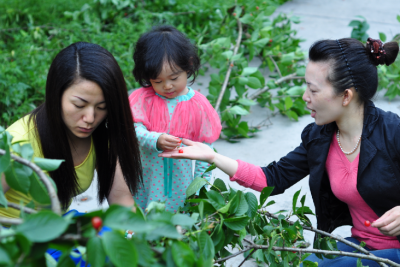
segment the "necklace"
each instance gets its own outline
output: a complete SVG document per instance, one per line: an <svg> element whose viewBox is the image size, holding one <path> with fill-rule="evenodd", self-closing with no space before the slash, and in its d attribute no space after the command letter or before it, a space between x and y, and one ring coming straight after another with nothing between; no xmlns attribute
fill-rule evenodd
<svg viewBox="0 0 400 267"><path fill-rule="evenodd" d="M349 152L345 152L342 147L340 141L339 134L340 132L338 128L337 135L337 139L339 146L341 150L344 154L349 155L355 152L357 149L360 143L361 138L361 134L360 137L358 139L358 140L353 150Z"/></svg>

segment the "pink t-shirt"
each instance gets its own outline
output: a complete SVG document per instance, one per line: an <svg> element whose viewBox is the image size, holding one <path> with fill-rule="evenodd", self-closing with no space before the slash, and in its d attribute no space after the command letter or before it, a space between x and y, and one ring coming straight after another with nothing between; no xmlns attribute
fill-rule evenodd
<svg viewBox="0 0 400 267"><path fill-rule="evenodd" d="M357 190L357 178L359 159L359 154L351 163L347 158L340 148L335 134L333 137L330 147L326 163L326 167L333 193L337 198L347 204L352 218L353 224L351 231L353 237L360 241L364 241L369 248L383 250L381 249L400 248L400 244L396 237L386 236L380 233L379 229L372 227L367 227L363 224L368 219L371 223L378 219L378 217L362 198Z"/></svg>

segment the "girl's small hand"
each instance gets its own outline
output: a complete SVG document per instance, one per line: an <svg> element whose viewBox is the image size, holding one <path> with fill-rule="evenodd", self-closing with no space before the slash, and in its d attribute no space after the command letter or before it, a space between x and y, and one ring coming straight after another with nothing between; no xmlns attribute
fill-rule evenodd
<svg viewBox="0 0 400 267"><path fill-rule="evenodd" d="M158 156L160 157L164 157L182 159L188 159L205 161L209 163L212 163L216 154L215 151L208 146L202 143L198 142L194 142L188 139L183 139L183 144L187 146L186 147L182 147L179 149L175 149L172 151L163 151L165 152L159 154ZM182 150L182 153L179 153L179 150Z"/></svg>
<svg viewBox="0 0 400 267"><path fill-rule="evenodd" d="M377 220L371 224L372 227L376 227L383 235L390 236L396 236L400 235L400 206L396 206L384 214Z"/></svg>
<svg viewBox="0 0 400 267"><path fill-rule="evenodd" d="M161 134L163 135L160 135L157 141L157 146L158 150L166 151L170 151L176 148L181 145L181 140L177 137L171 135L165 134Z"/></svg>

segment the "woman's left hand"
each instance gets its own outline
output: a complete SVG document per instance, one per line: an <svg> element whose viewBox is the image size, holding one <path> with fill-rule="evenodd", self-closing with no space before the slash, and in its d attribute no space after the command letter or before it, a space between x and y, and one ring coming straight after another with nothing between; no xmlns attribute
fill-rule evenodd
<svg viewBox="0 0 400 267"><path fill-rule="evenodd" d="M372 227L376 227L383 235L390 236L396 236L400 235L400 206L396 206L384 214L377 220L371 224Z"/></svg>

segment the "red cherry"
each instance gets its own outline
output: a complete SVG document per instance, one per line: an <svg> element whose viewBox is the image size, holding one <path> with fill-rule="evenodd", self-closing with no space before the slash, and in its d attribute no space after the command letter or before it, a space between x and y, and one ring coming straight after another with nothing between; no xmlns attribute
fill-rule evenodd
<svg viewBox="0 0 400 267"><path fill-rule="evenodd" d="M364 223L365 226L368 227L371 225L370 221L368 220L367 219Z"/></svg>
<svg viewBox="0 0 400 267"><path fill-rule="evenodd" d="M97 231L101 228L102 224L102 219L99 217L93 217L91 221L92 223L93 228L97 230Z"/></svg>
<svg viewBox="0 0 400 267"><path fill-rule="evenodd" d="M179 149L178 153L179 151L179 153L183 153L183 149Z"/></svg>
<svg viewBox="0 0 400 267"><path fill-rule="evenodd" d="M230 66L233 67L234 65L235 64L231 63Z"/></svg>
<svg viewBox="0 0 400 267"><path fill-rule="evenodd" d="M208 231L209 236L211 233L211 231Z"/></svg>
<svg viewBox="0 0 400 267"><path fill-rule="evenodd" d="M259 10L259 8L260 7L256 6L256 9Z"/></svg>
<svg viewBox="0 0 400 267"><path fill-rule="evenodd" d="M272 43L273 41L274 40L270 39L269 42Z"/></svg>
<svg viewBox="0 0 400 267"><path fill-rule="evenodd" d="M125 16L129 15L125 12L124 15Z"/></svg>
<svg viewBox="0 0 400 267"><path fill-rule="evenodd" d="M236 16L236 13L233 13L233 16Z"/></svg>

